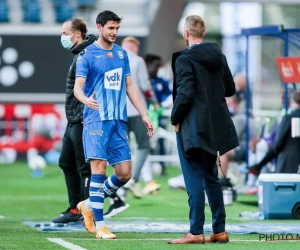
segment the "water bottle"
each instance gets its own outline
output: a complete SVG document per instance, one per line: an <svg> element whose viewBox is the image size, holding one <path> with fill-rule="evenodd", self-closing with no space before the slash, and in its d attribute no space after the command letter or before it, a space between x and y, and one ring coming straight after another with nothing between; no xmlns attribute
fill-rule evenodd
<svg viewBox="0 0 300 250"><path fill-rule="evenodd" d="M231 205L233 203L233 199L232 190L223 190L223 197L224 205Z"/></svg>
<svg viewBox="0 0 300 250"><path fill-rule="evenodd" d="M239 215L241 218L255 220L262 220L264 219L264 215L260 212L251 212L245 211L239 214L241 215Z"/></svg>

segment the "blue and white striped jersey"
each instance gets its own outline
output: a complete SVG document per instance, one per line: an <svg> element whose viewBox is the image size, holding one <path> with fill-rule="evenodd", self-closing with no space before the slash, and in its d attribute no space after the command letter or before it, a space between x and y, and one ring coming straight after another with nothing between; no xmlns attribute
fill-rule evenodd
<svg viewBox="0 0 300 250"><path fill-rule="evenodd" d="M92 109L86 106L84 107L83 116L85 123L108 120L122 120L127 121L126 98L126 76L131 75L127 52L118 45L114 44L111 50L107 50L100 47L99 43L95 42L88 46L78 57L76 65L76 77L83 77L87 79L83 89L85 95L88 97L92 95L95 90L96 94L96 99L100 107L98 111Z"/></svg>

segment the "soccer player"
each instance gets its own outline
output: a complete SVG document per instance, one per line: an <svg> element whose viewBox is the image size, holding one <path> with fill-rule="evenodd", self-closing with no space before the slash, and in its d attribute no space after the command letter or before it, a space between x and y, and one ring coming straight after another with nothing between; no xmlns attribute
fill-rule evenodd
<svg viewBox="0 0 300 250"><path fill-rule="evenodd" d="M94 216L96 232L96 238L101 239L113 239L117 236L110 232L105 223L103 217L103 206L105 198L114 193L128 181L131 177L131 160L130 149L126 129L127 116L126 103L126 93L130 100L138 111L142 118L143 122L147 129L148 136L154 135L154 128L140 99L139 94L132 80L127 52L119 46L114 43L118 34L121 18L113 12L107 10L98 14L96 22L99 33L99 39L84 50L80 55L77 61L76 78L74 91L75 97L85 105L83 115L84 119L83 142L86 161L90 161L92 173L90 187L90 198L78 204L78 208L83 212L85 223L90 223L90 217L86 217L84 212L92 209ZM107 163L113 166L115 174L106 179L106 169Z"/></svg>

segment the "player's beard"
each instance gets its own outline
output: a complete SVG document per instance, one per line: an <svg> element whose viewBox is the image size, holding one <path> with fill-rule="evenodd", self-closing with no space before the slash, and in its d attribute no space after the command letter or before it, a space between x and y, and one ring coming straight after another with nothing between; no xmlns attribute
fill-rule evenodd
<svg viewBox="0 0 300 250"><path fill-rule="evenodd" d="M113 42L109 40L109 39L102 35L102 37L103 41L110 45L113 43Z"/></svg>

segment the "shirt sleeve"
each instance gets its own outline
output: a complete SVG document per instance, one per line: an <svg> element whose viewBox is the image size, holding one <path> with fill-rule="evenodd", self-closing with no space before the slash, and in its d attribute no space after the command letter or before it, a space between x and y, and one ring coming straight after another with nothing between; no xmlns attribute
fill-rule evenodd
<svg viewBox="0 0 300 250"><path fill-rule="evenodd" d="M125 56L124 57L124 64L125 62L124 69L125 77L131 75L131 72L129 62L128 55L126 51L125 50L123 51Z"/></svg>
<svg viewBox="0 0 300 250"><path fill-rule="evenodd" d="M287 141L290 136L291 130L291 116L289 115L285 115L279 125L278 128L275 138L274 144L270 147L266 155L265 156L258 165L260 168L277 156L282 152Z"/></svg>
<svg viewBox="0 0 300 250"><path fill-rule="evenodd" d="M81 52L78 57L76 63L76 77L82 77L87 78L88 75L90 70L89 63L87 57L87 53L85 53Z"/></svg>
<svg viewBox="0 0 300 250"><path fill-rule="evenodd" d="M137 79L138 83L136 83L140 88L143 92L145 92L151 90L152 90L152 86L150 82L148 73L146 64L143 58L139 57L138 63L137 74Z"/></svg>
<svg viewBox="0 0 300 250"><path fill-rule="evenodd" d="M177 83L176 86L176 96L174 102L173 108L171 114L171 124L176 125L182 122L190 111L192 107L195 92L194 87L194 75L192 66L189 60L186 56L180 55L176 61L175 66L175 75Z"/></svg>

